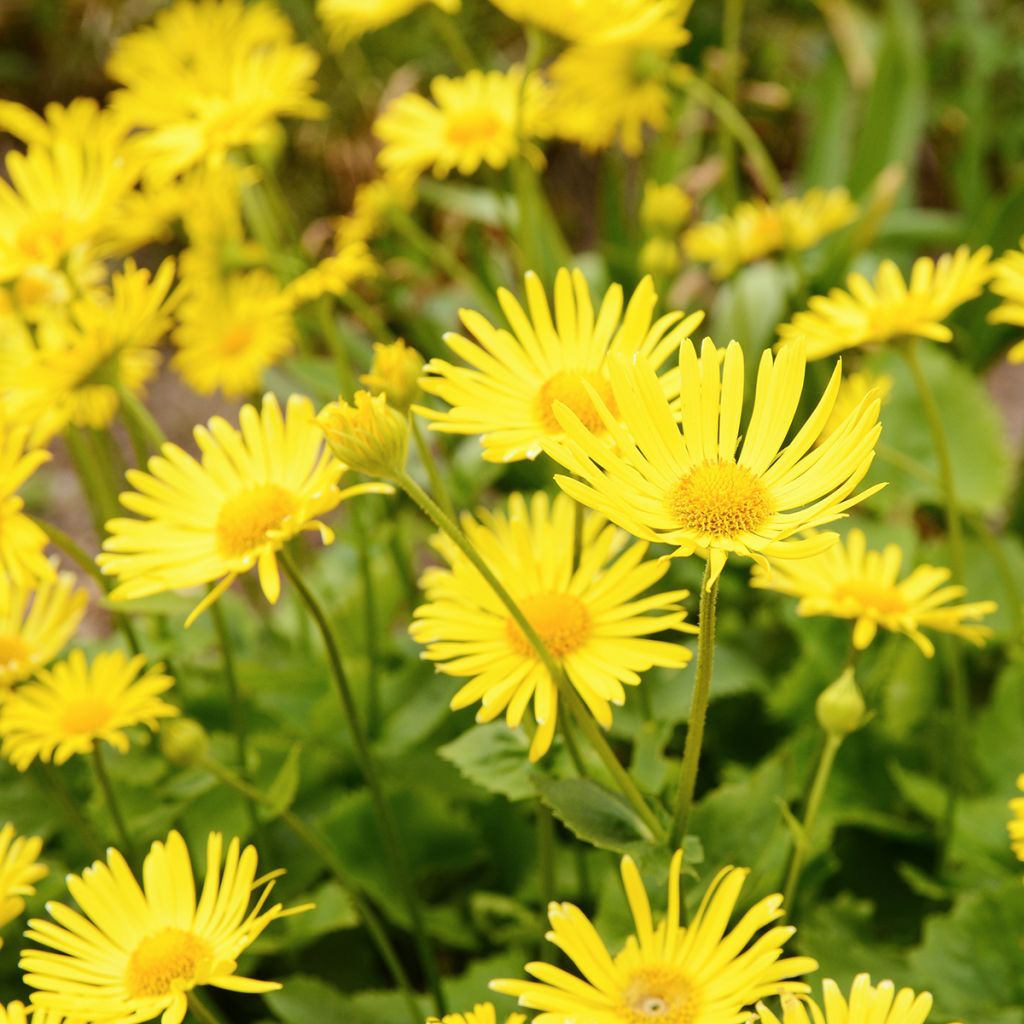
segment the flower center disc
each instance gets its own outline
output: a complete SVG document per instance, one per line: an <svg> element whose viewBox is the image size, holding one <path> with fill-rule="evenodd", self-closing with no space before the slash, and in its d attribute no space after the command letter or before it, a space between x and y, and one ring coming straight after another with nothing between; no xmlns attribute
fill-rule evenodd
<svg viewBox="0 0 1024 1024"><path fill-rule="evenodd" d="M756 531L770 517L774 510L770 494L758 477L744 467L732 462L708 462L697 466L684 475L666 497L668 511L684 529L717 538L733 538L743 533Z"/></svg>
<svg viewBox="0 0 1024 1024"><path fill-rule="evenodd" d="M578 650L590 636L591 622L590 615L582 602L573 595L555 593L545 593L528 598L520 603L520 608L554 658L562 658ZM515 652L525 657L535 655L534 648L513 619L508 618L506 632L509 641Z"/></svg>
<svg viewBox="0 0 1024 1024"><path fill-rule="evenodd" d="M584 381L590 385L613 415L618 414L609 380L598 373L590 372L560 371L548 379L542 386L537 396L537 414L541 423L548 432L555 434L561 433L562 429L553 412L553 405L558 402L564 403L580 420L585 427L593 433L603 432L604 425L590 396L584 386Z"/></svg>
<svg viewBox="0 0 1024 1024"><path fill-rule="evenodd" d="M866 581L849 581L837 586L834 597L839 601L850 600L859 608L872 611L883 616L904 614L908 609L907 603L896 588L876 585Z"/></svg>
<svg viewBox="0 0 1024 1024"><path fill-rule="evenodd" d="M236 323L228 328L220 338L220 351L223 356L230 356L238 354L246 350L251 346L253 337L253 326L247 323Z"/></svg>
<svg viewBox="0 0 1024 1024"><path fill-rule="evenodd" d="M280 530L284 520L296 512L296 501L291 493L276 484L264 484L229 499L222 507L216 523L216 534L218 549L223 556L229 558L239 558L251 553L267 541L271 532Z"/></svg>
<svg viewBox="0 0 1024 1024"><path fill-rule="evenodd" d="M503 121L486 107L465 110L452 116L447 126L447 140L458 147L475 143L488 142L497 137L503 130Z"/></svg>
<svg viewBox="0 0 1024 1024"><path fill-rule="evenodd" d="M70 703L65 709L61 717L60 724L61 729L64 733L76 735L96 733L108 723L112 715L112 709L106 702L94 699L86 699Z"/></svg>
<svg viewBox="0 0 1024 1024"><path fill-rule="evenodd" d="M27 660L31 653L31 649L20 637L13 635L0 635L0 667L23 662Z"/></svg>
<svg viewBox="0 0 1024 1024"><path fill-rule="evenodd" d="M670 968L650 968L637 971L632 977L623 995L623 1003L620 1010L624 1024L695 1024L700 1010L700 1003L696 993L689 981Z"/></svg>
<svg viewBox="0 0 1024 1024"><path fill-rule="evenodd" d="M164 996L177 989L189 988L194 984L198 965L212 958L212 952L207 942L194 934L177 928L169 928L143 939L132 954L127 969L125 983L131 998ZM175 986L175 982L184 982L184 985Z"/></svg>

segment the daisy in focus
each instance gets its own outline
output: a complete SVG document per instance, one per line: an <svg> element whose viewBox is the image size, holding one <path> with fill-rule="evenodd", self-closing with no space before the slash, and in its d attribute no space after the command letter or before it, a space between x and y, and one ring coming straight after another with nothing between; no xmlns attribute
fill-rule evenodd
<svg viewBox="0 0 1024 1024"><path fill-rule="evenodd" d="M631 857L623 857L620 871L636 930L618 954L611 955L592 923L571 903L551 903L548 913L551 926L548 938L578 969L583 979L549 963L536 962L525 965L534 982L504 979L491 983L494 990L518 997L522 1007L544 1012L536 1020L551 1024L638 1024L649 1020L672 1024L718 1024L745 1020L743 1010L770 995L807 993L808 985L793 979L819 966L809 957L784 957L783 946L796 929L772 924L783 915L781 894L771 895L759 901L727 932L727 927L749 871L727 867L714 878L690 924L682 924L679 886L683 852L677 850L670 865L667 912L657 926L637 867Z"/></svg>
<svg viewBox="0 0 1024 1024"><path fill-rule="evenodd" d="M432 1017L428 1019L427 1024L498 1024L496 1011L492 1003L475 1004L474 1010L463 1013L455 1013L447 1014L442 1018ZM525 1024L526 1018L524 1014L512 1013L506 1019L505 1024Z"/></svg>
<svg viewBox="0 0 1024 1024"><path fill-rule="evenodd" d="M1021 242L1022 250L1007 252L992 265L994 272L990 290L1004 301L988 314L988 322L995 324L1007 324L1024 329L1024 238ZM1010 349L1007 356L1010 362L1024 362L1024 339L1020 339Z"/></svg>
<svg viewBox="0 0 1024 1024"><path fill-rule="evenodd" d="M100 653L89 664L83 651L76 649L64 660L47 669L39 669L34 680L15 689L0 706L0 737L3 741L1 753L20 771L25 771L35 759L61 766L73 756L91 753L96 743L106 742L123 754L131 747L125 730L141 724L156 732L160 719L179 715L179 710L159 697L174 685L159 664L147 668L143 654L130 658L120 651Z"/></svg>
<svg viewBox="0 0 1024 1024"><path fill-rule="evenodd" d="M743 349L734 340L723 351L705 338L699 356L688 338L680 348L682 430L650 364L615 359L610 376L615 415L595 390L591 392L601 424L615 444L614 448L566 404L553 409L566 437L547 439L545 451L576 476L555 477L564 492L642 539L675 545L677 557L698 553L708 559L706 586L713 586L731 553L766 566L768 558L806 558L837 541L834 532L794 539L799 532L841 519L847 510L880 488L854 493L871 465L880 431L878 397L869 393L822 443L814 447L832 413L842 376L838 364L819 403L787 444L803 389L806 359L801 345L785 345L775 358L767 351L761 357L752 414L739 447L744 388Z"/></svg>
<svg viewBox="0 0 1024 1024"><path fill-rule="evenodd" d="M7 822L0 830L0 928L22 915L25 908L25 897L35 894L35 883L49 874L49 869L38 861L43 845L42 838L19 836L13 824ZM4 1024L3 1016L0 1010L0 1024Z"/></svg>
<svg viewBox="0 0 1024 1024"><path fill-rule="evenodd" d="M459 10L461 0L317 0L316 11L318 16L328 30L332 46L340 49L353 40L369 32L375 31L403 18L426 3L432 3L449 15Z"/></svg>
<svg viewBox="0 0 1024 1024"><path fill-rule="evenodd" d="M625 306L622 287L611 285L596 312L582 271L560 269L554 287L554 316L539 278L531 272L525 277L526 309L505 288L496 295L511 329L495 327L479 312L463 309L459 315L471 338L452 332L444 336L447 344L469 367L458 366L441 359L431 359L421 385L424 391L442 399L451 409L441 412L426 408L418 410L433 420L431 430L480 436L486 461L505 462L536 458L548 438L562 437L563 429L554 411L563 403L593 433L604 435L604 425L591 396L596 395L615 413L609 359L614 355L643 360L657 370L701 322L704 314L668 313L654 321L657 298L651 278L644 278ZM667 400L678 397L679 378L670 371L659 382Z"/></svg>
<svg viewBox="0 0 1024 1024"><path fill-rule="evenodd" d="M944 254L936 260L922 256L915 261L908 282L892 260L883 260L872 283L856 272L848 277L846 291L834 287L826 296L812 296L808 302L809 310L798 313L791 322L778 327L779 341L802 340L806 343L808 359L814 360L852 348L909 338L922 338L937 342L950 342L954 336L952 330L942 322L958 307L980 295L993 273L990 248L986 246L972 253L966 245L951 253Z"/></svg>
<svg viewBox="0 0 1024 1024"><path fill-rule="evenodd" d="M947 585L952 573L946 568L924 565L917 566L903 580L899 578L904 554L897 544L888 544L882 551L868 550L864 531L853 528L844 540L809 558L772 563L768 568L755 564L751 581L753 587L770 590L800 598L796 611L802 616L828 616L854 620L853 643L856 650L865 650L875 638L878 627L909 636L926 657L934 656L934 646L922 628L956 635L980 646L992 633L990 628L970 622L998 610L995 601L981 601L953 604L967 593L965 587Z"/></svg>
<svg viewBox="0 0 1024 1024"><path fill-rule="evenodd" d="M547 134L545 88L538 76L531 76L524 86L524 68L515 65L505 72L473 70L459 78L436 76L430 84L431 99L410 92L395 98L374 123L373 132L382 144L377 161L387 175L405 182L431 170L436 178L446 178L453 170L465 177L473 174L484 164L499 171L521 153L535 165L543 164L543 153L530 139Z"/></svg>
<svg viewBox="0 0 1024 1024"><path fill-rule="evenodd" d="M44 531L24 513L24 501L16 492L51 455L43 449L28 447L29 427L8 425L0 415L0 595L6 596L10 587L30 588L38 581L52 581L55 577L54 567L43 553L48 540Z"/></svg>
<svg viewBox="0 0 1024 1024"><path fill-rule="evenodd" d="M110 598L130 600L168 591L216 583L186 619L187 626L231 585L237 576L256 566L263 593L274 604L280 595L280 577L275 553L291 538L304 531L316 531L324 544L333 542L333 532L318 519L346 498L362 493L392 493L387 485L370 483L339 490L337 483L345 469L325 448L323 436L314 421L315 411L308 397L290 395L284 415L275 396L267 394L259 411L252 404L241 407L237 429L218 416L193 431L201 455L198 460L173 443L164 443L160 454L149 459L148 472L132 469L125 474L134 490L121 495L121 504L141 518L117 518L106 523L109 534L97 562L104 573L119 578Z"/></svg>
<svg viewBox="0 0 1024 1024"><path fill-rule="evenodd" d="M1024 861L1024 795L1012 799L1009 803L1013 816L1008 826L1012 849L1018 860ZM1017 788L1024 793L1024 772L1017 779Z"/></svg>
<svg viewBox="0 0 1024 1024"><path fill-rule="evenodd" d="M612 722L611 706L625 703L625 686L640 685L641 674L654 666L683 667L691 654L682 644L649 638L665 631L696 631L685 623L686 611L679 606L687 591L667 591L644 597L643 593L666 575L667 561L643 561L648 545L638 543L622 551L620 534L600 517L588 514L584 522L579 566L572 568L576 512L569 498L536 492L528 502L519 494L510 495L507 513L482 511L478 520L465 513L460 521L466 536L514 599L598 722L607 730ZM558 690L530 643L493 590L448 537L440 535L432 542L449 567L428 569L421 579L427 602L416 609L409 634L426 648L422 654L446 674L470 679L450 702L454 710L482 702L476 720L489 722L503 713L510 728L518 728L531 702L537 726L530 747L530 760L536 761L548 751L556 729Z"/></svg>
<svg viewBox="0 0 1024 1024"><path fill-rule="evenodd" d="M60 571L54 579L39 581L31 585L13 584L0 591L0 691L26 679L57 656L74 634L85 613L88 601L86 592L76 586L74 574Z"/></svg>
<svg viewBox="0 0 1024 1024"><path fill-rule="evenodd" d="M280 903L265 907L279 871L257 877L257 850L232 838L226 848L221 833L210 833L206 851L206 874L198 902L190 852L180 834L172 830L165 842L154 842L143 864L141 888L123 856L114 849L79 875L68 876L68 892L81 910L55 900L46 906L53 920L31 919L25 938L47 948L24 950L20 964L32 993L32 1006L75 1017L138 1024L161 1017L162 1024L180 1024L186 1015L188 993L198 986L211 986L235 992L262 993L280 989L280 984L237 975L237 959L275 919L309 908L285 909Z"/></svg>
<svg viewBox="0 0 1024 1024"><path fill-rule="evenodd" d="M892 981L886 979L873 986L869 974L862 973L856 976L852 984L848 1001L832 978L823 981L824 1011L810 998L801 999L788 995L782 995L782 1018L778 1016L763 1004L759 1004L757 1017L764 1024L924 1024L931 1010L933 1001L930 993L915 994L913 990L904 988L897 991Z"/></svg>

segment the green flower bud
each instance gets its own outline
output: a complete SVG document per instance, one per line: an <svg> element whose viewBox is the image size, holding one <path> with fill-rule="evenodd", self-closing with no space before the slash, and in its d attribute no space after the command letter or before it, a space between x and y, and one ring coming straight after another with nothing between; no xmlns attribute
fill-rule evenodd
<svg viewBox="0 0 1024 1024"><path fill-rule="evenodd" d="M372 395L366 391L360 391L355 394L352 405L341 399L326 406L318 416L317 422L325 434L330 448L339 460L353 470L373 476L393 478L404 469L408 452L410 428L407 417L390 406L386 394Z"/></svg>
<svg viewBox="0 0 1024 1024"><path fill-rule="evenodd" d="M848 668L819 695L816 704L816 713L819 724L829 736L841 738L860 729L872 717L867 712L863 696L855 680L853 668Z"/></svg>
<svg viewBox="0 0 1024 1024"><path fill-rule="evenodd" d="M163 724L159 732L159 741L162 754L174 767L185 768L197 766L208 756L210 745L209 737L201 725L193 719L185 718L174 718Z"/></svg>

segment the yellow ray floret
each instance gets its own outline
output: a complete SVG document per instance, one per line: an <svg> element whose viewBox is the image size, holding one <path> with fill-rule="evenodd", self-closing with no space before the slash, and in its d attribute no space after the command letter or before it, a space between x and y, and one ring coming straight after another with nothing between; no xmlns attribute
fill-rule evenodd
<svg viewBox="0 0 1024 1024"><path fill-rule="evenodd" d="M38 861L43 845L42 838L19 836L13 824L7 822L0 831L0 927L4 926L22 914L25 908L25 897L35 894L35 883L48 875L49 869ZM3 1015L0 1011L0 1024L4 1024Z"/></svg>
<svg viewBox="0 0 1024 1024"><path fill-rule="evenodd" d="M1019 796L1010 801L1009 806L1014 816L1008 824L1008 829L1013 850L1019 861L1024 861L1024 796ZM1024 793L1024 772L1017 779L1017 788Z"/></svg>
<svg viewBox="0 0 1024 1024"><path fill-rule="evenodd" d="M375 31L403 18L417 8L429 2L434 4L443 11L450 14L460 10L460 0L317 0L316 13L329 32L331 45L341 48L351 41L369 32Z"/></svg>
<svg viewBox="0 0 1024 1024"><path fill-rule="evenodd" d="M879 488L854 493L871 465L879 433L877 396L869 393L821 444L815 445L831 415L842 376L838 365L819 404L786 445L803 390L806 360L801 345L785 345L775 358L767 351L761 357L752 416L739 446L744 387L744 358L740 345L732 341L723 351L705 338L699 358L691 341L685 340L680 348L682 431L651 367L646 361L614 360L610 376L616 415L593 388L589 391L611 444L564 404L554 409L566 437L546 440L545 451L575 476L558 476L558 484L570 495L642 539L675 545L678 557L698 553L708 558L707 586L718 578L730 552L766 564L769 557L803 558L824 549L838 538L832 533L793 540L799 531L833 522Z"/></svg>
<svg viewBox="0 0 1024 1024"><path fill-rule="evenodd" d="M938 342L950 342L953 336L952 330L942 322L959 306L979 296L993 272L990 247L983 247L972 254L966 245L944 255L936 260L923 256L915 261L908 282L894 262L884 259L872 283L856 272L847 278L847 291L835 288L825 296L814 296L809 301L809 310L798 313L791 322L780 326L778 332L781 341L802 339L806 342L808 359L818 359L850 348L908 338L922 338Z"/></svg>
<svg viewBox="0 0 1024 1024"><path fill-rule="evenodd" d="M432 1017L428 1018L427 1024L498 1024L496 1011L492 1003L481 1003L475 1005L473 1010L462 1013L456 1013L446 1014L443 1018ZM505 1024L525 1024L526 1020L525 1014L513 1013L506 1018Z"/></svg>
<svg viewBox="0 0 1024 1024"><path fill-rule="evenodd" d="M640 685L642 673L654 666L682 667L689 661L690 651L678 643L650 638L665 631L691 630L678 603L688 592L668 591L645 597L644 592L664 577L669 564L664 561L643 561L648 545L640 544L621 550L621 535L600 517L588 513L584 522L578 567L573 566L576 509L563 494L551 501L541 491L528 500L516 493L509 498L507 513L482 511L478 520L465 513L461 523L471 543L509 592L601 726L610 728L613 706L625 703L625 686ZM481 702L478 721L490 721L503 713L510 728L518 727L531 703L537 725L529 755L535 761L549 749L555 731L559 697L555 684L522 631L483 578L448 537L439 535L433 543L449 567L428 569L421 580L427 601L415 611L410 635L427 647L423 654L447 674L470 679L451 701L455 709Z"/></svg>
<svg viewBox="0 0 1024 1024"><path fill-rule="evenodd" d="M963 586L946 586L952 573L946 568L924 565L917 566L902 581L899 577L904 554L897 544L889 544L881 551L868 550L864 532L854 528L844 540L809 558L774 563L767 569L755 564L751 585L798 597L797 613L803 616L827 615L854 620L853 642L856 649L864 650L873 640L879 627L909 636L928 658L934 655L934 645L921 629L929 629L956 635L980 645L993 632L989 627L969 623L997 610L996 603L990 600L953 604L967 593Z"/></svg>
<svg viewBox="0 0 1024 1024"><path fill-rule="evenodd" d="M502 979L491 984L494 990L519 997L521 1007L543 1011L535 1020L539 1024L637 1024L648 1021L664 1024L720 1024L744 1021L744 1009L773 994L808 992L808 985L793 979L818 967L809 957L784 957L783 946L796 929L772 924L783 915L781 894L770 895L759 901L729 931L728 924L749 871L728 867L717 874L688 925L682 923L679 887L683 853L677 850L670 867L666 915L656 924L638 869L630 856L622 858L622 877L635 928L618 955L611 955L595 928L579 908L569 903L551 903L548 913L552 928L547 937L576 967L582 978L550 963L528 963L525 969L536 981Z"/></svg>
<svg viewBox="0 0 1024 1024"><path fill-rule="evenodd" d="M28 448L29 426L9 426L0 415L0 593L6 600L9 587L27 588L42 580L54 580L55 574L53 566L43 553L48 539L43 530L24 513L24 501L16 492L37 469L51 458L50 453L40 448Z"/></svg>
<svg viewBox="0 0 1024 1024"><path fill-rule="evenodd" d="M995 262L991 291L1004 300L988 316L989 323L1004 324L1024 328L1024 237L1021 241L1022 251L1009 251ZM1008 359L1012 362L1024 362L1024 339L1020 339L1012 346L1008 354Z"/></svg>
<svg viewBox="0 0 1024 1024"><path fill-rule="evenodd" d="M617 284L608 289L596 314L586 280L580 271L562 269L556 274L553 313L539 278L531 272L525 277L526 309L504 288L497 297L511 329L497 328L478 312L463 309L459 314L472 339L453 332L445 336L446 343L469 367L462 367L437 358L430 361L421 387L452 407L446 411L420 410L435 420L432 430L481 436L485 460L503 462L536 457L541 452L545 438L561 436L563 430L554 413L555 404L565 403L591 431L602 432L602 421L590 396L592 388L613 410L609 359L616 354L629 359L642 358L658 369L703 319L703 314L669 313L654 320L657 298L651 278L644 278L624 308L623 289ZM679 381L676 372L669 372L660 383L668 399L678 397Z"/></svg>
<svg viewBox="0 0 1024 1024"><path fill-rule="evenodd" d="M186 1015L188 992L204 984L234 992L261 993L280 989L280 984L238 975L238 959L274 919L309 908L285 909L280 903L265 907L279 871L257 878L257 850L232 838L226 848L221 833L210 833L206 850L206 874L198 902L190 852L180 834L172 831L165 842L154 842L143 864L141 888L122 854L114 849L81 874L67 877L68 892L80 910L55 900L46 906L52 920L31 919L25 938L46 948L24 950L20 964L32 993L32 1006L72 1015L77 1019L138 1024L160 1017L163 1024L180 1024Z"/></svg>
<svg viewBox="0 0 1024 1024"><path fill-rule="evenodd" d="M782 1019L763 1004L759 1004L757 1018L764 1024L924 1024L931 1010L933 1001L930 993L924 992L917 994L909 988L897 990L891 980L884 980L873 986L869 974L862 973L856 976L851 987L848 1001L832 978L823 981L824 1011L811 998L782 995Z"/></svg>

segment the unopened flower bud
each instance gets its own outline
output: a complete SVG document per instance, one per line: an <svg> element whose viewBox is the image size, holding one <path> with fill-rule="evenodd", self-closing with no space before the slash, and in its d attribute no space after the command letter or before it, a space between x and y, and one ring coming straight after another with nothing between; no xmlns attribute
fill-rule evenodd
<svg viewBox="0 0 1024 1024"><path fill-rule="evenodd" d="M159 741L162 754L173 766L181 768L193 767L203 762L209 753L210 739L200 723L190 718L175 718L164 723L159 731Z"/></svg>
<svg viewBox="0 0 1024 1024"><path fill-rule="evenodd" d="M675 273L680 267L680 251L677 242L673 239L657 236L646 241L640 250L639 261L642 271L658 276L667 276Z"/></svg>
<svg viewBox="0 0 1024 1024"><path fill-rule="evenodd" d="M855 680L853 668L848 668L819 695L816 704L816 713L819 724L829 736L840 739L862 727L870 717L866 710L864 698Z"/></svg>
<svg viewBox="0 0 1024 1024"><path fill-rule="evenodd" d="M373 395L366 391L359 391L354 395L353 405L341 399L326 406L317 417L317 422L325 434L330 448L338 459L353 470L374 476L393 478L403 471L407 460L410 430L407 416L391 407L385 394Z"/></svg>
<svg viewBox="0 0 1024 1024"><path fill-rule="evenodd" d="M640 212L641 222L648 231L659 231L671 234L677 232L688 219L692 211L693 203L691 197L677 185L671 183L661 184L649 180L645 186Z"/></svg>
<svg viewBox="0 0 1024 1024"><path fill-rule="evenodd" d="M385 394L391 406L402 412L407 412L419 393L419 381L424 365L424 360L416 350L405 343L402 338L389 344L377 343L373 345L374 354L369 373L361 375L360 380L372 394Z"/></svg>

